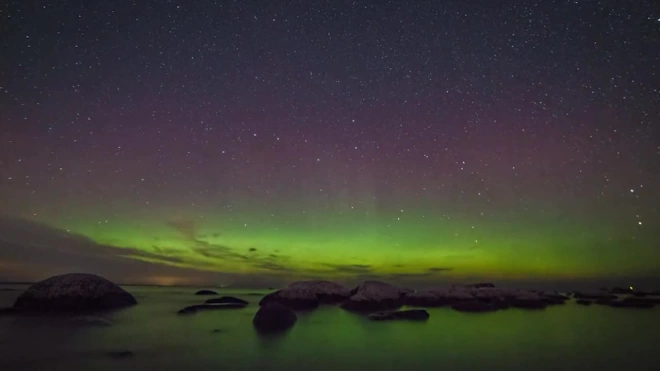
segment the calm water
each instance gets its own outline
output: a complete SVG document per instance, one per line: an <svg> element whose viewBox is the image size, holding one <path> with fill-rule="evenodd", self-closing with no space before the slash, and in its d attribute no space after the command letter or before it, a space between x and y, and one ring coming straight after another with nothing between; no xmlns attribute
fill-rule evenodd
<svg viewBox="0 0 660 371"><path fill-rule="evenodd" d="M193 295L195 289L179 288L126 287L141 303L135 307L103 316L115 322L111 327L75 327L54 320L0 316L0 362L2 370L115 370L251 370L255 369L316 370L405 370L409 369L446 370L648 370L657 365L660 348L660 308L650 310L618 309L600 306L584 307L572 304L540 311L510 310L486 314L465 314L442 308L429 310L431 317L427 323L391 322L373 322L335 307L324 307L307 314L300 314L297 324L285 334L266 338L256 334L250 324L260 297L247 294L259 291L225 290L220 293L244 298L252 303L247 309L206 312L191 316L177 316L176 311L187 305L197 303L204 299ZM0 291L0 306L10 306L20 291ZM135 357L121 359L109 358L105 352L124 350L135 352Z"/></svg>

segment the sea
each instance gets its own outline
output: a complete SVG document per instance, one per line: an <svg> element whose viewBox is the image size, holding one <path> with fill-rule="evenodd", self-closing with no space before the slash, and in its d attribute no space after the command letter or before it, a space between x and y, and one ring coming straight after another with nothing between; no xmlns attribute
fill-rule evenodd
<svg viewBox="0 0 660 371"><path fill-rule="evenodd" d="M250 301L250 305L242 309L200 312L194 315L177 315L177 311L185 306L200 303L207 298L193 295L200 288L178 287L123 286L140 302L136 306L102 315L113 324L106 326L79 326L59 318L0 316L0 370L330 370L580 370L660 370L660 309L625 309L594 305L587 307L570 302L538 311L511 309L490 313L461 313L448 308L428 309L431 318L425 322L376 322L333 306L323 306L313 312L298 313L298 321L290 330L278 335L260 335L253 328L252 319L258 308L258 301L268 290L217 289L221 295L230 295ZM10 306L27 285L0 285L0 307Z"/></svg>

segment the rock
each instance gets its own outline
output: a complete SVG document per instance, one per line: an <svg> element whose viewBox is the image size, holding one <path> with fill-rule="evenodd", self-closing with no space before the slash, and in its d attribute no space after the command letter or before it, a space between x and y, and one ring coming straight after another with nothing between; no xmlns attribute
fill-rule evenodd
<svg viewBox="0 0 660 371"><path fill-rule="evenodd" d="M548 304L547 299L540 295L530 293L530 294L520 296L513 298L509 300L510 305L516 308L523 309L544 309Z"/></svg>
<svg viewBox="0 0 660 371"><path fill-rule="evenodd" d="M552 305L565 304L566 301L570 299L568 296L553 292L541 292L540 294L544 301L548 304Z"/></svg>
<svg viewBox="0 0 660 371"><path fill-rule="evenodd" d="M577 292L575 293L574 294L574 298L579 299L601 299L605 298L616 299L616 296L606 292Z"/></svg>
<svg viewBox="0 0 660 371"><path fill-rule="evenodd" d="M211 333L220 333L224 332L223 330L219 329L215 329L211 331L213 332Z"/></svg>
<svg viewBox="0 0 660 371"><path fill-rule="evenodd" d="M246 301L238 298L227 296L222 296L224 297L208 299L204 302L207 304L230 304L228 303L236 304L240 304L246 307L249 303Z"/></svg>
<svg viewBox="0 0 660 371"><path fill-rule="evenodd" d="M199 311L208 310L214 310L237 309L245 308L245 304L233 303L224 303L220 304L207 304L193 305L183 308L176 313L183 315L188 314L194 314Z"/></svg>
<svg viewBox="0 0 660 371"><path fill-rule="evenodd" d="M327 304L336 304L341 302L351 296L351 290L348 288L340 284L328 281L320 280L311 280L309 281L299 281L291 283L286 289L306 291L312 292L317 298L320 303Z"/></svg>
<svg viewBox="0 0 660 371"><path fill-rule="evenodd" d="M134 297L117 285L97 275L81 273L71 273L52 277L32 285L15 300L14 308L22 312L91 312L123 308L138 304Z"/></svg>
<svg viewBox="0 0 660 371"><path fill-rule="evenodd" d="M611 305L615 300L614 298L608 297L601 297L603 298L596 299L594 302L595 304L600 305Z"/></svg>
<svg viewBox="0 0 660 371"><path fill-rule="evenodd" d="M476 283L474 284L470 284L464 285L464 287L469 288L473 288L477 289L484 288L495 288L495 285L492 283Z"/></svg>
<svg viewBox="0 0 660 371"><path fill-rule="evenodd" d="M200 290L196 292L195 295L208 296L214 295L218 295L218 293L214 291L210 290Z"/></svg>
<svg viewBox="0 0 660 371"><path fill-rule="evenodd" d="M399 308L404 303L404 293L397 287L387 283L379 281L365 281L354 290L355 294L350 297L340 305L344 309L353 311L370 312Z"/></svg>
<svg viewBox="0 0 660 371"><path fill-rule="evenodd" d="M69 318L68 322L75 325L88 326L111 326L112 322L109 320L101 317L87 316L81 316L77 317Z"/></svg>
<svg viewBox="0 0 660 371"><path fill-rule="evenodd" d="M0 308L0 316L3 315L9 315L18 314L19 311L16 308L12 307L7 307L5 308Z"/></svg>
<svg viewBox="0 0 660 371"><path fill-rule="evenodd" d="M286 288L274 292L265 296L260 300L259 305L262 306L269 303L278 303L295 310L311 310L317 308L320 303L317 297L313 292L296 289L286 289Z"/></svg>
<svg viewBox="0 0 660 371"><path fill-rule="evenodd" d="M588 306L593 304L593 301L584 299L579 299L575 302L580 305Z"/></svg>
<svg viewBox="0 0 660 371"><path fill-rule="evenodd" d="M393 320L410 320L421 321L429 319L429 314L426 310L422 309L411 309L409 310L393 311L377 312L369 314L368 317L369 319L378 321Z"/></svg>
<svg viewBox="0 0 660 371"><path fill-rule="evenodd" d="M125 350L123 351L111 351L106 353L107 356L114 358L129 358L134 356L134 353L130 351Z"/></svg>
<svg viewBox="0 0 660 371"><path fill-rule="evenodd" d="M293 326L297 320L297 317L291 308L288 307L276 302L269 302L262 305L253 318L253 325L258 332L265 333L271 333L284 331Z"/></svg>
<svg viewBox="0 0 660 371"><path fill-rule="evenodd" d="M410 306L433 307L437 307L451 305L453 301L445 292L437 290L425 290L423 291L418 291L409 293L404 296L403 300L405 305Z"/></svg>
<svg viewBox="0 0 660 371"><path fill-rule="evenodd" d="M609 305L613 307L628 308L653 308L657 302L654 300L649 300L644 298L634 297L629 297L621 300L615 301L610 302Z"/></svg>
<svg viewBox="0 0 660 371"><path fill-rule="evenodd" d="M452 309L462 312L489 312L496 311L502 308L492 303L482 301L474 300L467 301L462 301L452 304Z"/></svg>
<svg viewBox="0 0 660 371"><path fill-rule="evenodd" d="M348 298L351 294L351 290L344 286L333 282L320 280L313 280L309 281L300 281L294 282L282 289L267 295L263 297L259 304L263 305L270 302L276 302L290 307L295 310L308 310L317 308L321 304L336 304Z"/></svg>

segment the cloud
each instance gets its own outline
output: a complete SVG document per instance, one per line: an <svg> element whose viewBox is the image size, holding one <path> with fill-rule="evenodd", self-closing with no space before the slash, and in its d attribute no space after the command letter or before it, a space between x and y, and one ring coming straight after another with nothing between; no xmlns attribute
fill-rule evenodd
<svg viewBox="0 0 660 371"><path fill-rule="evenodd" d="M0 215L0 258L3 280L30 281L40 280L56 274L79 272L95 273L119 283L178 284L231 284L249 287L265 287L275 285L283 280L277 273L282 274L284 267L275 265L267 266L274 273L265 272L261 274L223 273L198 269L186 265L186 260L179 249L155 246L149 252L133 247L119 247L100 244L87 237L35 222ZM213 255L233 254L229 248L214 245L207 246L206 253ZM190 236L194 230L185 224L176 224L176 228ZM199 268L209 268L200 263Z"/></svg>
<svg viewBox="0 0 660 371"><path fill-rule="evenodd" d="M445 272L452 271L455 269L451 267L432 267L427 269L427 272L432 273L441 272Z"/></svg>
<svg viewBox="0 0 660 371"><path fill-rule="evenodd" d="M334 272L348 273L363 274L367 274L372 273L372 266L368 265L356 264L336 264L324 263L320 265L331 268Z"/></svg>

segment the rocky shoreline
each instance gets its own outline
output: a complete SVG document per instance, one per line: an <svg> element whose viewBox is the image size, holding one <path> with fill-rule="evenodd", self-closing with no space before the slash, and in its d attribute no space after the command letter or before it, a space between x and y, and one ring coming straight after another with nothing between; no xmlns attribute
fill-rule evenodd
<svg viewBox="0 0 660 371"><path fill-rule="evenodd" d="M645 292L621 288L603 289L593 292L580 292L562 293L546 291L499 288L491 283L480 283L468 285L453 285L449 287L423 290L413 290L374 280L366 281L353 288L325 280L296 281L285 287L265 295L259 302L259 308L252 321L255 329L261 333L281 332L293 326L297 319L296 312L313 310L322 305L333 305L375 321L407 320L424 321L431 317L424 308L447 307L460 312L480 313L504 310L511 308L526 310L539 310L572 302L583 306L600 305L616 308L653 308L660 303L660 292ZM101 277L89 274L74 273L50 278L32 285L18 297L13 307L0 309L0 315L45 314L58 314L81 315L125 308L137 304L135 298L117 285ZM229 296L208 299L201 303L188 306L178 311L178 315L193 315L201 311L242 309L249 305L249 301ZM111 325L100 317L74 317L76 323L82 324ZM194 294L202 297L219 295L212 290L200 290Z"/></svg>

